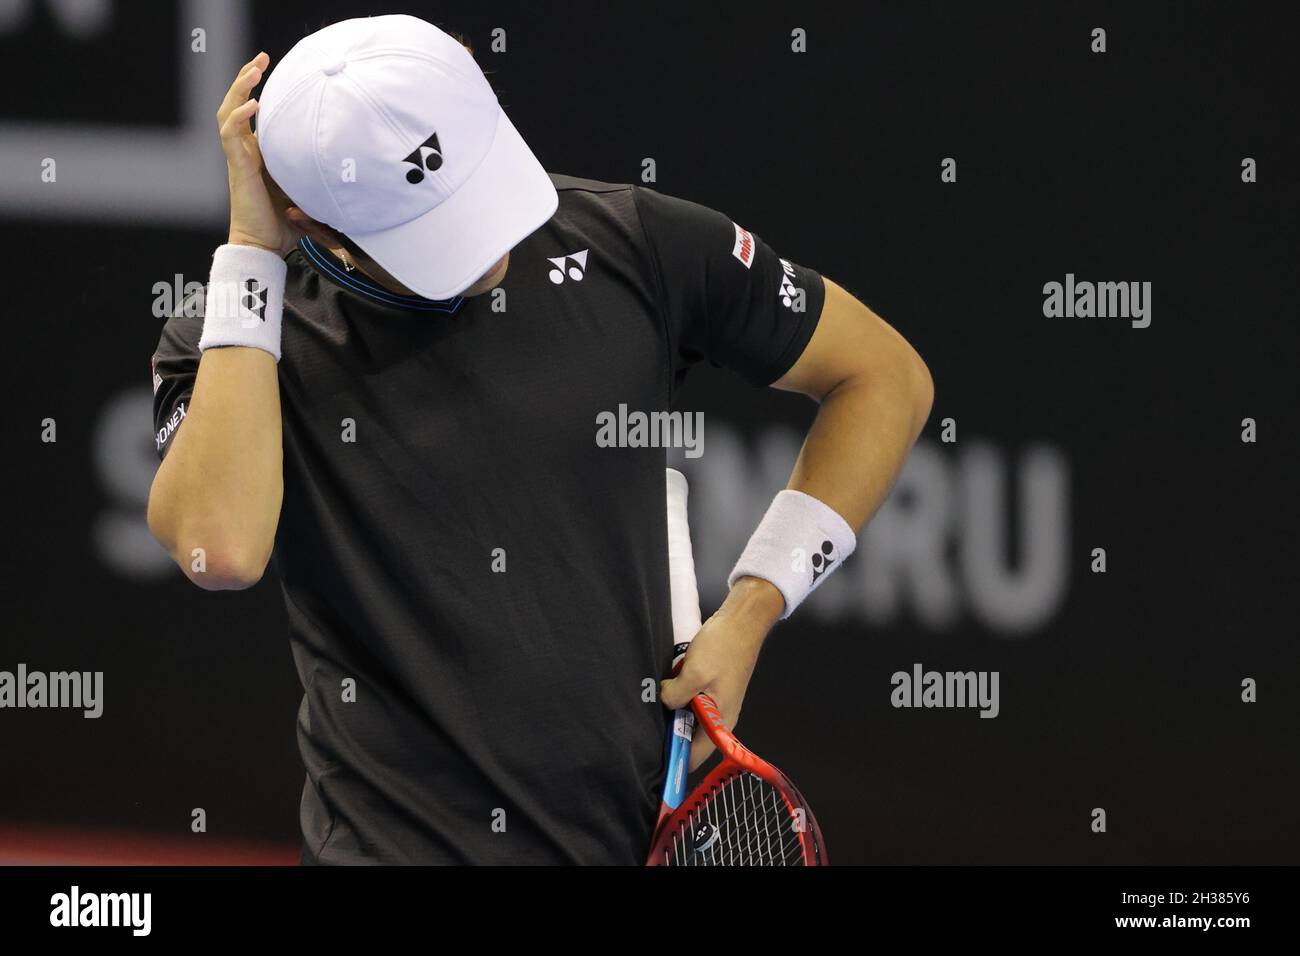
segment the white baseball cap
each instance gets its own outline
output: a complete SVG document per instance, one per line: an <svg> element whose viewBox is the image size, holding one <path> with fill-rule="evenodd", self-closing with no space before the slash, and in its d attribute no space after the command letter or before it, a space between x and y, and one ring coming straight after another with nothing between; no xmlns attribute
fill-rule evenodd
<svg viewBox="0 0 1300 956"><path fill-rule="evenodd" d="M300 40L274 68L260 99L256 133L267 171L295 204L310 216L342 232L409 289L429 299L453 298L483 276L504 254L553 216L559 200L552 182L500 106L480 68L460 42L429 23L407 14L340 21Z"/></svg>

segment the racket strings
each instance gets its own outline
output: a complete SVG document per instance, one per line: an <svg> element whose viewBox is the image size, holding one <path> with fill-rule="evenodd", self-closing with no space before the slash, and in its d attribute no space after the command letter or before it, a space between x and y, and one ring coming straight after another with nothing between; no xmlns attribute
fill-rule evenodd
<svg viewBox="0 0 1300 956"><path fill-rule="evenodd" d="M767 781L752 773L741 773L717 784L697 806L692 808L673 835L671 846L664 854L667 865L703 866L767 866L804 865L804 856L800 833L794 829L795 819L781 792Z"/></svg>

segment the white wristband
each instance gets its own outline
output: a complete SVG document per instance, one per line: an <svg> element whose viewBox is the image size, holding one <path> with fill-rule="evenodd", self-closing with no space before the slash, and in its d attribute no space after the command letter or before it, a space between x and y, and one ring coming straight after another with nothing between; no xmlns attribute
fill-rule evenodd
<svg viewBox="0 0 1300 956"><path fill-rule="evenodd" d="M778 493L727 579L729 589L741 576L751 576L769 580L782 594L785 601L784 620L836 568L851 555L856 546L856 535L843 517L818 499L799 491L785 490Z"/></svg>
<svg viewBox="0 0 1300 956"><path fill-rule="evenodd" d="M228 346L244 346L262 349L280 361L281 326L287 265L277 254L268 250L248 245L226 244L215 250L209 281L205 293L205 318L199 346L201 352L209 348Z"/></svg>

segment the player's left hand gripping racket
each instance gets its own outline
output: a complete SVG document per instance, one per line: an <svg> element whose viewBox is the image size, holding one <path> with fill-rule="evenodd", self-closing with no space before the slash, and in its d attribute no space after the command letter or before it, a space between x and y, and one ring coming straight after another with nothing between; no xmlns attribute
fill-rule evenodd
<svg viewBox="0 0 1300 956"><path fill-rule="evenodd" d="M692 700L691 708L675 711L668 734L666 776L659 818L646 865L700 866L735 865L826 865L828 861L820 830L809 806L792 782L781 771L746 749L726 726L714 701L703 693ZM687 513L688 485L682 473L667 469L668 538L674 646L673 673L679 669L691 640L702 626ZM723 758L690 795L685 797L691 743L697 718Z"/></svg>

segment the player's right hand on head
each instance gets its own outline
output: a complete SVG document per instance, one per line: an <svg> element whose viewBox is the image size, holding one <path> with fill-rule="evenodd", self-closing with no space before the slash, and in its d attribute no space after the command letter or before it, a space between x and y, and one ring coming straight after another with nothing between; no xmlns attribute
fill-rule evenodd
<svg viewBox="0 0 1300 956"><path fill-rule="evenodd" d="M216 115L223 150L227 161L231 209L229 242L262 247L282 255L291 250L301 234L284 215L289 202L285 195L268 183L256 137L250 122L258 107L258 101L249 97L252 91L263 78L270 61L267 53L261 52L244 66L229 89Z"/></svg>

